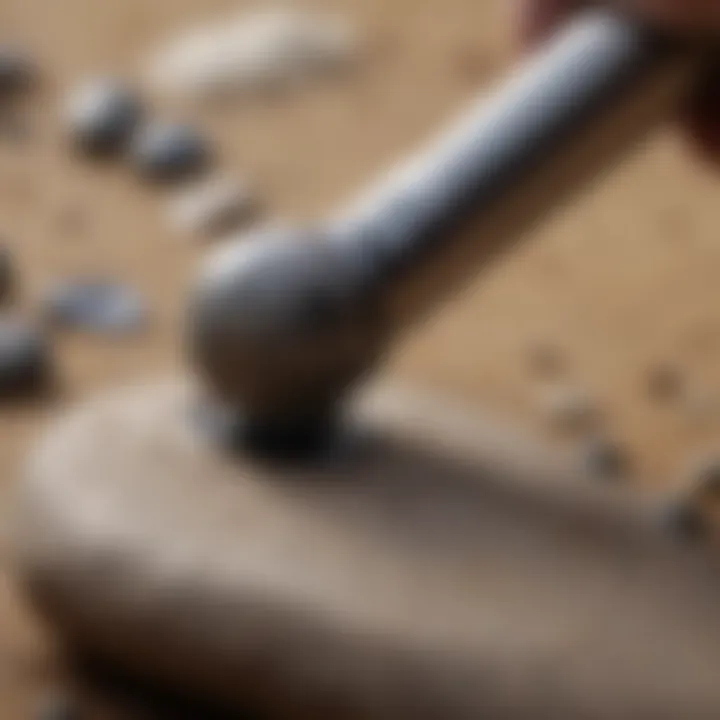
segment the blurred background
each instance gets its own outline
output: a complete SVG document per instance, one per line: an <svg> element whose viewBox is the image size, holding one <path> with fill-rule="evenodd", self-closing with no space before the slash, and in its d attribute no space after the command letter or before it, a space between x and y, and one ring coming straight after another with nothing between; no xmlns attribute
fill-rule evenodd
<svg viewBox="0 0 720 720"><path fill-rule="evenodd" d="M516 57L509 3L499 0L344 0L300 5L341 16L360 37L351 69L283 90L190 100L147 88L144 79L155 52L193 28L268 5L224 0L3 0L0 4L0 41L21 49L37 68L37 84L29 94L0 102L0 243L11 257L17 293L2 311L44 325L47 289L72 278L102 277L132 287L147 307L148 322L139 332L117 334L69 331L54 326L44 329L58 377L58 391L47 399L0 404L0 468L3 520L11 510L11 492L23 455L47 417L93 392L181 368L182 312L186 288L200 256L216 241L179 231L169 208L179 201L177 187L143 181L129 162L90 162L69 147L65 108L76 86L98 77L120 77L141 95L148 114L192 127L212 146L214 171L240 179L258 200L257 222L321 218L452 118L475 95L495 82ZM549 436L587 412L601 417L603 433L621 447L636 482L658 486L672 485L698 453L712 452L720 424L720 250L716 178L711 169L691 162L681 140L669 129L652 138L633 158L538 230L518 250L487 268L472 288L408 342L393 359L390 373L474 403ZM43 644L15 599L9 581L0 577L0 715L27 718Z"/></svg>

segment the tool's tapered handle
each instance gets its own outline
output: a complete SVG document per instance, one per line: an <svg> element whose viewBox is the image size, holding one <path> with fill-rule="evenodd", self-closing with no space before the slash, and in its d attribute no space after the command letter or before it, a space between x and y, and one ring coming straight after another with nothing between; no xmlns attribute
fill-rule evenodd
<svg viewBox="0 0 720 720"><path fill-rule="evenodd" d="M223 250L208 263L194 298L192 319L193 351L196 363L219 395L255 414L275 419L320 414L377 361L404 328L415 323L480 270L489 257L506 248L544 214L617 159L660 120L674 113L691 90L710 54L707 47L668 38L605 9L583 12L491 95L481 98L460 123L314 232L293 231Z"/></svg>
<svg viewBox="0 0 720 720"><path fill-rule="evenodd" d="M452 292L461 277L475 274L489 255L502 249L587 180L622 156L630 143L644 136L653 125L674 112L692 87L707 51L697 46L691 49L608 10L594 10L581 14L491 96L481 98L457 126L408 163L400 166L388 177L335 219L333 233L362 249L361 255L373 261L375 289L384 293L388 311L395 321L405 323L430 305L436 294Z"/></svg>

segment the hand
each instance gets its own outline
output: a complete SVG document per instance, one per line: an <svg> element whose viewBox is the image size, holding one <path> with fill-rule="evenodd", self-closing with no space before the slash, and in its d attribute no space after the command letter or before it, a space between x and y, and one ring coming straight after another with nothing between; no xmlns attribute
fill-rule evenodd
<svg viewBox="0 0 720 720"><path fill-rule="evenodd" d="M613 0L619 7L643 14L653 21L669 28L684 32L700 29L706 32L708 28L717 27L720 36L720 0ZM704 158L720 162L720 85L713 84L703 90L683 112L683 126L694 146L702 152ZM542 39L558 23L582 4L581 0L520 0L520 35L524 46L530 46Z"/></svg>
<svg viewBox="0 0 720 720"><path fill-rule="evenodd" d="M716 26L720 32L720 0L612 0L618 7L645 15L652 20L669 28L674 28L682 31L705 30L709 27ZM582 4L581 0L520 0L523 34L525 42L532 42L540 38L560 20Z"/></svg>

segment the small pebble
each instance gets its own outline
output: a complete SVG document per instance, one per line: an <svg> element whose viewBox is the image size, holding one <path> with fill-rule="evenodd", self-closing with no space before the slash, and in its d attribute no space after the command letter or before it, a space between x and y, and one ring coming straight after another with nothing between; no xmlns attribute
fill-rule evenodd
<svg viewBox="0 0 720 720"><path fill-rule="evenodd" d="M140 296L132 289L119 283L99 280L79 280L59 283L49 291L45 299L45 307L46 315L53 324L66 328L104 334L125 334L139 331L145 326L147 318L146 306Z"/></svg>
<svg viewBox="0 0 720 720"><path fill-rule="evenodd" d="M702 459L693 463L687 474L687 485L691 492L702 501L716 502L720 501L720 457L711 457Z"/></svg>
<svg viewBox="0 0 720 720"><path fill-rule="evenodd" d="M627 476L629 469L629 460L623 448L616 442L606 439L593 439L584 450L584 464L586 472L593 478L604 480L620 480Z"/></svg>
<svg viewBox="0 0 720 720"><path fill-rule="evenodd" d="M75 146L83 152L92 155L116 154L126 148L141 119L142 109L139 98L128 88L119 81L105 78L90 81L72 92L67 104L66 120L69 133Z"/></svg>
<svg viewBox="0 0 720 720"><path fill-rule="evenodd" d="M660 517L660 525L674 537L680 540L694 542L706 539L708 532L707 522L700 508L688 498L679 498L668 504L663 510Z"/></svg>
<svg viewBox="0 0 720 720"><path fill-rule="evenodd" d="M353 26L340 17L304 12L290 8L271 8L244 12L212 24L193 28L166 46L151 60L146 75L149 83L155 91L180 97L204 99L212 95L234 93L262 93L280 88L288 88L317 74L349 67L358 54L359 40Z"/></svg>
<svg viewBox="0 0 720 720"><path fill-rule="evenodd" d="M177 232L188 234L216 235L230 231L253 216L257 207L255 199L248 186L229 178L219 178L184 190L171 202L168 212L170 223Z"/></svg>
<svg viewBox="0 0 720 720"><path fill-rule="evenodd" d="M669 365L659 365L648 370L646 378L647 382L647 392L651 400L659 402L666 402L675 400L682 394L684 384L682 374L679 369Z"/></svg>
<svg viewBox="0 0 720 720"><path fill-rule="evenodd" d="M0 304L7 302L12 293L14 281L14 275L10 251L6 248L0 245Z"/></svg>
<svg viewBox="0 0 720 720"><path fill-rule="evenodd" d="M711 456L694 460L687 472L684 487L666 508L664 522L679 535L686 539L705 539L718 525L720 505L720 457Z"/></svg>
<svg viewBox="0 0 720 720"><path fill-rule="evenodd" d="M19 49L4 45L0 45L0 96L7 96L28 90L36 78L36 67L29 57Z"/></svg>
<svg viewBox="0 0 720 720"><path fill-rule="evenodd" d="M211 153L205 140L190 126L178 124L154 123L140 130L132 144L132 155L135 166L141 176L154 181L168 181L181 180L198 174L204 170L209 163Z"/></svg>
<svg viewBox="0 0 720 720"><path fill-rule="evenodd" d="M35 394L47 388L51 373L51 365L49 348L45 338L39 329L16 317L0 317L0 398L6 399L24 397Z"/></svg>
<svg viewBox="0 0 720 720"><path fill-rule="evenodd" d="M597 425L599 418L599 410L590 397L573 387L554 385L546 390L542 400L542 409L550 424L558 430L565 432L585 432L591 430Z"/></svg>
<svg viewBox="0 0 720 720"><path fill-rule="evenodd" d="M565 365L563 357L559 349L549 344L540 344L528 348L528 364L533 373L542 379L556 379L561 376L565 369Z"/></svg>

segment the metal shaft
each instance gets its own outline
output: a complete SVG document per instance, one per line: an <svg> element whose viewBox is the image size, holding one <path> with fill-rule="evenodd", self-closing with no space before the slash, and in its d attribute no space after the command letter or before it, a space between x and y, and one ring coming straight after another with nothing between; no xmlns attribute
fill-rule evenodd
<svg viewBox="0 0 720 720"><path fill-rule="evenodd" d="M489 256L503 250L524 231L598 173L623 156L633 142L646 136L653 125L675 110L696 76L699 56L611 12L595 10L581 16L567 26L550 45L506 81L494 94L479 99L457 126L442 135L422 153L403 165L335 220L331 234L357 246L374 261L376 291L384 294L385 310L397 324L405 325L433 305L439 296L455 292L462 277L474 277Z"/></svg>
<svg viewBox="0 0 720 720"><path fill-rule="evenodd" d="M595 10L582 14L493 93L480 99L459 122L415 158L397 168L363 196L314 231L283 231L223 250L208 263L192 305L192 344L197 365L211 386L226 400L243 405L251 415L277 421L320 415L383 355L400 331L412 325L478 273L489 257L505 249L539 219L619 158L659 121L672 114L691 90L708 51L697 46L667 38L609 11Z"/></svg>

